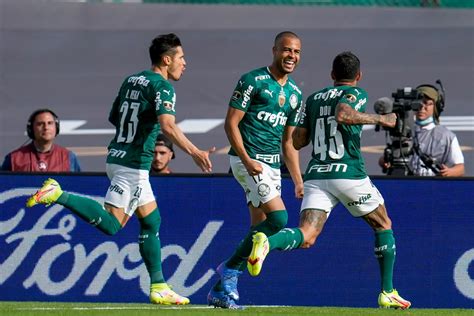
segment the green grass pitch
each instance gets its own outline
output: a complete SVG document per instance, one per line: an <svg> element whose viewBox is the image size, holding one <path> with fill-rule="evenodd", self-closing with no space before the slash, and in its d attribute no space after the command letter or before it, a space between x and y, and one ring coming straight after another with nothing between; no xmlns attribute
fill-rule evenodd
<svg viewBox="0 0 474 316"><path fill-rule="evenodd" d="M203 305L171 306L160 306L148 304L96 303L75 303L31 302L0 302L0 315L8 316L12 315L25 316L61 315L62 316L84 316L88 315L101 316L141 316L150 315L169 316L174 315L197 316L204 315L208 316L217 315L241 315L264 316L289 315L295 316L300 315L349 316L367 316L374 315L381 316L388 315L419 316L440 316L465 315L474 316L474 309L419 309L415 308L403 311L397 310L387 310L375 308L318 307L284 306L247 306L245 310L232 310L216 309Z"/></svg>

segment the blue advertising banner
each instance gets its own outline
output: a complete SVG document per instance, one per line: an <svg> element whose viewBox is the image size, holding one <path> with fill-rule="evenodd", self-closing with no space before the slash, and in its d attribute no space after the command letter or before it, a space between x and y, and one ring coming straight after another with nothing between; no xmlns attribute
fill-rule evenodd
<svg viewBox="0 0 474 316"><path fill-rule="evenodd" d="M119 302L148 302L149 278L139 253L137 241L139 228L137 218L132 218L124 229L114 236L106 236L59 205L25 208L26 197L36 190L47 177L43 175L14 175L2 174L0 184L0 300ZM397 245L394 285L404 297L412 301L413 307L448 308L474 308L474 204L473 200L474 180L416 179L394 179L378 178L373 181L384 196L388 211L392 219ZM324 231L312 249L286 252L273 251L267 258L261 274L253 278L246 273L239 279L240 303L244 305L293 305L375 307L380 289L379 268L373 252L374 244L373 232L362 219L353 218L340 204L331 214ZM163 270L168 283L179 293L190 297L192 303L205 305L207 292L217 279L215 269L219 263L229 257L249 228L249 217L242 189L231 176L181 176L151 177L162 218L161 234ZM109 183L106 175L55 175L65 191L92 197L101 204ZM283 197L289 213L289 226L297 226L300 202L293 197L293 185L288 177L283 182Z"/></svg>

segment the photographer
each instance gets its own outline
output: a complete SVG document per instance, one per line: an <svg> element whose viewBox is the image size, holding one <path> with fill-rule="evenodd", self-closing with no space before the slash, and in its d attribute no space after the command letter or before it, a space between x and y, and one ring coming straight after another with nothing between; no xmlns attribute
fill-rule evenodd
<svg viewBox="0 0 474 316"><path fill-rule="evenodd" d="M416 88L422 98L419 108L416 111L414 132L413 135L413 146L410 158L408 164L409 174L419 176L432 176L436 175L446 177L464 176L464 158L457 139L456 135L445 127L439 124L439 117L444 108L444 93L440 93L438 89L431 85L422 85ZM379 161L380 166L387 170L391 168L391 164L382 156Z"/></svg>

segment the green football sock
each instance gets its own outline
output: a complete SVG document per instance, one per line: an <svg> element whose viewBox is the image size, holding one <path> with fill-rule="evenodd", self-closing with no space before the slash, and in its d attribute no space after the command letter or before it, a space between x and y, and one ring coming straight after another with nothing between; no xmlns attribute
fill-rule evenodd
<svg viewBox="0 0 474 316"><path fill-rule="evenodd" d="M290 250L295 249L300 247L304 240L303 232L298 228L284 228L277 233L267 238L270 246L270 250L276 249L283 250Z"/></svg>
<svg viewBox="0 0 474 316"><path fill-rule="evenodd" d="M240 243L236 250L229 260L226 263L226 267L233 269L241 269L242 265L247 259L250 254L252 247L253 243L252 239L254 234L257 232L262 232L268 236L270 236L276 233L286 225L288 217L286 210L278 210L267 214L266 220L259 224L255 226L255 228L248 232L246 236Z"/></svg>
<svg viewBox="0 0 474 316"><path fill-rule="evenodd" d="M161 222L161 217L158 208L145 217L138 219L140 224L139 246L139 250L144 262L150 277L151 284L158 283L165 283L162 271L161 256L161 243L159 237L159 230Z"/></svg>
<svg viewBox="0 0 474 316"><path fill-rule="evenodd" d="M375 234L375 255L379 263L382 282L382 289L387 292L393 291L393 271L396 253L395 239L392 230L384 230L382 231L377 231Z"/></svg>
<svg viewBox="0 0 474 316"><path fill-rule="evenodd" d="M115 235L122 227L119 221L101 205L97 201L84 197L64 192L58 199L57 203L66 207L88 223L96 227L103 232L109 235Z"/></svg>

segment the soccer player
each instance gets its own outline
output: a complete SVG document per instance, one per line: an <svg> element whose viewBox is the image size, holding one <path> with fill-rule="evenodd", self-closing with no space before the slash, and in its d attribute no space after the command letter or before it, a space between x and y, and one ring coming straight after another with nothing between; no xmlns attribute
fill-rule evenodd
<svg viewBox="0 0 474 316"><path fill-rule="evenodd" d="M295 185L295 195L302 198L303 184L300 170L298 153L292 145L291 136L297 122L296 117L302 102L302 92L288 75L293 72L300 60L301 42L297 34L286 31L278 34L274 40L273 53L273 63L269 66L256 69L243 75L238 82L230 101L225 122L225 130L231 145L229 153L231 168L234 176L244 190L251 218L251 229L238 246L233 255L227 260L219 265L217 269L220 279L210 291L208 295L208 304L216 307L236 309L242 308L236 302L239 298L237 287L238 276L243 272L252 246L252 236L257 232L264 232L267 236L277 232L286 225L288 216L285 206L281 198L280 152L283 151L284 158Z"/></svg>
<svg viewBox="0 0 474 316"><path fill-rule="evenodd" d="M175 91L169 80L179 81L184 71L186 63L180 39L173 33L159 36L153 39L149 51L152 65L150 69L128 76L123 82L109 114L109 120L116 128L116 133L108 148L106 170L110 183L103 206L93 200L65 192L55 180L49 178L38 191L28 199L27 206L31 207L37 204L46 204L57 203L64 206L80 217L106 234L113 235L125 226L130 217L136 212L140 224L139 249L151 279L150 302L156 304L189 304L189 299L181 296L170 289L163 276L161 262L161 246L159 236L159 229L161 222L160 213L149 180L149 172L154 153L155 141L160 128L166 136L192 157L199 168L206 173L213 171L209 155L215 148L205 151L199 149L188 140L175 122Z"/></svg>
<svg viewBox="0 0 474 316"><path fill-rule="evenodd" d="M384 115L364 114L368 97L364 90L356 86L361 77L360 62L357 56L350 52L343 52L334 58L331 76L335 84L314 93L308 97L299 117L298 125L293 134L293 145L299 150L311 142L313 146L312 157L307 167L304 178L304 196L300 213L300 223L298 228L286 228L268 238L263 231L254 235L252 251L248 261L249 274L256 276L260 273L263 261L271 249L287 250L312 247L321 232L332 209L340 202L345 206L354 217L362 217L375 232L375 254L379 263L382 281L378 303L380 307L407 309L412 304L401 297L393 287L392 279L396 250L392 224L384 204L384 199L367 175L360 149L360 138L363 124L376 124L388 127L395 127L396 117L394 113Z"/></svg>

